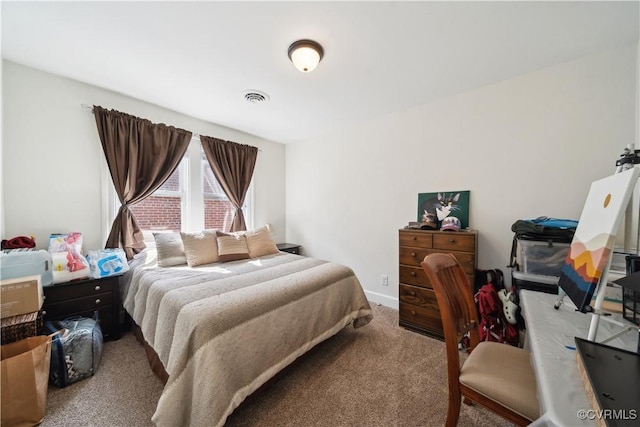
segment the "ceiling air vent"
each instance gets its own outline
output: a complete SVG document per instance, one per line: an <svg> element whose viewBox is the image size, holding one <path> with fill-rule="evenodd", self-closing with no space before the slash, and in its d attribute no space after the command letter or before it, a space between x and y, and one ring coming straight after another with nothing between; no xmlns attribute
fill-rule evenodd
<svg viewBox="0 0 640 427"><path fill-rule="evenodd" d="M263 92L256 90L247 90L249 91L245 91L244 97L247 102L254 104L256 104L264 102L269 101L269 95Z"/></svg>

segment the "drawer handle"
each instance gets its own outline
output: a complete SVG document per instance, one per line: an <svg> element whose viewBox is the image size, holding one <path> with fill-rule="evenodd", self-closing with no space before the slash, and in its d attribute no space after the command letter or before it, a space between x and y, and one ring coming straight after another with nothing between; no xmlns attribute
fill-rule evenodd
<svg viewBox="0 0 640 427"><path fill-rule="evenodd" d="M43 310L42 312L42 316L45 317L47 313L46 310Z"/></svg>
<svg viewBox="0 0 640 427"><path fill-rule="evenodd" d="M416 238L415 236L411 239L415 241L416 239L417 241L417 236Z"/></svg>
<svg viewBox="0 0 640 427"><path fill-rule="evenodd" d="M98 291L102 288L101 287L100 285L96 285L95 288L96 291Z"/></svg>
<svg viewBox="0 0 640 427"><path fill-rule="evenodd" d="M411 274L411 275L415 277L416 276L416 272L412 271Z"/></svg>
<svg viewBox="0 0 640 427"><path fill-rule="evenodd" d="M455 243L455 239L451 239L450 238L449 243Z"/></svg>
<svg viewBox="0 0 640 427"><path fill-rule="evenodd" d="M412 296L416 296L416 295L415 291L411 291L410 294Z"/></svg>
<svg viewBox="0 0 640 427"><path fill-rule="evenodd" d="M101 301L99 298L95 300L95 304L97 305L101 303Z"/></svg>
<svg viewBox="0 0 640 427"><path fill-rule="evenodd" d="M412 309L411 313L414 317L416 314L417 313L413 310Z"/></svg>
<svg viewBox="0 0 640 427"><path fill-rule="evenodd" d="M414 257L416 256L416 253L415 252L411 252L411 256Z"/></svg>

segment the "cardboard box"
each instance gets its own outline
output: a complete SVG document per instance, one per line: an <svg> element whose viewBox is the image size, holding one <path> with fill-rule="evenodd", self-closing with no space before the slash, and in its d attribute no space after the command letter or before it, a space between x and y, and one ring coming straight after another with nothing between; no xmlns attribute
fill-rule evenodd
<svg viewBox="0 0 640 427"><path fill-rule="evenodd" d="M4 318L39 311L43 304L43 292L40 275L34 275L4 280L0 281L0 318Z"/></svg>

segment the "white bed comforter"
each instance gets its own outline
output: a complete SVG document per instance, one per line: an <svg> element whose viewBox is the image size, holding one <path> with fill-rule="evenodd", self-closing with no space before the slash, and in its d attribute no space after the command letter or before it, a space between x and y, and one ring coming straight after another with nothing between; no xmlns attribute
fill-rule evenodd
<svg viewBox="0 0 640 427"><path fill-rule="evenodd" d="M157 426L222 426L228 415L250 394L281 370L318 343L332 336L352 321L355 328L365 325L372 319L371 310L360 284L350 268L334 263L285 253L255 259L215 264L194 268L182 267L162 268L145 266L134 269L125 290L124 307L141 329L148 344L155 350L170 376L152 419Z"/></svg>

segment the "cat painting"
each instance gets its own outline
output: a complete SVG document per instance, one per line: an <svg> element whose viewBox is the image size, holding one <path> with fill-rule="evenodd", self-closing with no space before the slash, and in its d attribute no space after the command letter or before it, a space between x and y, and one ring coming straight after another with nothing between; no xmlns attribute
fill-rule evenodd
<svg viewBox="0 0 640 427"><path fill-rule="evenodd" d="M461 220L462 228L468 228L469 200L469 191L452 191L454 192L419 193L418 216L418 221L422 220L428 214L432 214L436 216L439 222L449 216L454 216Z"/></svg>

